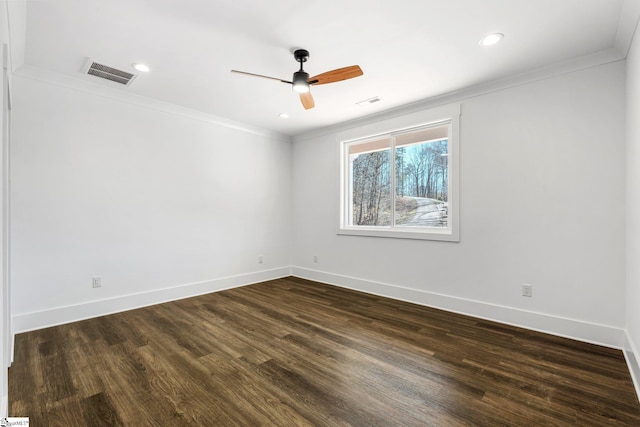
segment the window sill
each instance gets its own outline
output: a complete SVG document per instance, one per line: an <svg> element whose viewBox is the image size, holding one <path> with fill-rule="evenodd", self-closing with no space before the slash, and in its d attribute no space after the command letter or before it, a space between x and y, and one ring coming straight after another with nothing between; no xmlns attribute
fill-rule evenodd
<svg viewBox="0 0 640 427"><path fill-rule="evenodd" d="M340 228L336 234L341 235L375 237L403 239L425 240L459 242L459 236L451 232L451 230L428 229L424 230L406 229L406 230L398 228L390 229L382 229L378 227L374 228L359 227L357 228Z"/></svg>

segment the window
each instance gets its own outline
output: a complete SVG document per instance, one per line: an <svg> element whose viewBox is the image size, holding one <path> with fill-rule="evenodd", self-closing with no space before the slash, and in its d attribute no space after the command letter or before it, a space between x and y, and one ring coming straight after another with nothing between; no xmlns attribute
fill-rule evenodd
<svg viewBox="0 0 640 427"><path fill-rule="evenodd" d="M351 234L388 237L458 241L457 218L457 114L442 119L368 137L341 141L343 169L342 174L342 193L340 234Z"/></svg>

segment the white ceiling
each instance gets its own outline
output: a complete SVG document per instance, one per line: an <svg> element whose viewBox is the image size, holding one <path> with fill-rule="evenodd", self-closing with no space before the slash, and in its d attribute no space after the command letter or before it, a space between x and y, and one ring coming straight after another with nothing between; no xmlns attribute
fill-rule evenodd
<svg viewBox="0 0 640 427"><path fill-rule="evenodd" d="M23 70L36 68L111 87L113 91L125 91L258 127L292 135L329 125L586 56L607 53L607 58L624 58L638 17L629 20L628 5L639 0L269 0L27 0ZM230 73L231 68L290 80L297 66L291 51L296 48L306 48L312 54L304 69L312 75L353 64L361 65L364 75L355 79L311 88L317 108L305 111L288 84ZM144 62L152 68L151 73L139 75L128 88L81 73L89 57L111 66L130 70L133 62ZM483 35L493 32L505 33L504 41L492 47L481 47L478 42ZM383 101L362 108L355 103L378 95ZM277 117L283 111L290 115L289 120Z"/></svg>

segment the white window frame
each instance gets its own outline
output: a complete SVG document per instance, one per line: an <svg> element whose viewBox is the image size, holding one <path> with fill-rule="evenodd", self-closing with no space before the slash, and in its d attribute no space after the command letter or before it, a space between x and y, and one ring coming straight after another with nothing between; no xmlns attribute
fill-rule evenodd
<svg viewBox="0 0 640 427"><path fill-rule="evenodd" d="M338 234L344 235L429 240L459 242L459 202L460 198L459 183L459 135L460 105L456 104L403 115L379 121L341 132L337 135L340 157L340 216ZM350 166L348 148L352 143L380 136L395 134L415 128L441 124L446 122L450 122L450 128L448 146L448 227L357 226L348 224L352 207L349 200L350 194L351 179L349 170ZM395 167L392 152L391 165Z"/></svg>

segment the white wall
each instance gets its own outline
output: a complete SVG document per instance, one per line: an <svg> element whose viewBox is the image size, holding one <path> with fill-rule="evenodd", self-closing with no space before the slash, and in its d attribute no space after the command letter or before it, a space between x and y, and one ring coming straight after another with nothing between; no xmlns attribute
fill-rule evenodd
<svg viewBox="0 0 640 427"><path fill-rule="evenodd" d="M8 299L8 285L4 279L6 271L6 267L3 262L5 258L5 242L7 238L5 231L4 226L0 226L0 348L0 418L7 416L8 396L8 391L7 370L9 363L8 351L9 347L9 325L10 317ZM0 85L0 102L2 102L2 106L0 110L0 139L2 148L8 143L7 137L8 115L7 106L5 101L8 87L5 83L5 75L9 70L8 64L5 64L4 57L1 61L3 66ZM8 19L6 5L6 1L0 1L0 53L8 48L9 41L8 32ZM0 208L0 224L4 224L5 218L6 217L4 208L5 192L3 185L1 198L2 202ZM5 162L4 149L0 150L0 177L5 177Z"/></svg>
<svg viewBox="0 0 640 427"><path fill-rule="evenodd" d="M627 142L626 165L627 177L626 206L627 210L626 273L626 300L627 356L638 394L640 395L640 368L637 361L640 356L640 310L640 193L640 71L640 36L637 31L627 58L627 109L626 113L627 123Z"/></svg>
<svg viewBox="0 0 640 427"><path fill-rule="evenodd" d="M12 153L12 304L16 331L31 329L275 277L288 274L291 263L291 144L288 138L261 135L71 88L15 75ZM92 289L92 276L102 277L102 288ZM258 255L264 256L264 263L258 264Z"/></svg>
<svg viewBox="0 0 640 427"><path fill-rule="evenodd" d="M2 68L0 87L0 101L2 105L0 113L1 144L0 153L0 185L1 189L0 204L0 343L1 348L0 357L0 417L7 417L8 403L8 367L12 360L11 317L9 271L9 234L8 230L9 218L9 199L8 195L9 175L9 158L8 154L10 143L10 95L12 71L16 63L16 51L21 52L23 39L9 32L9 10L15 16L22 17L27 5L23 2L8 2L1 0L0 5L0 49ZM22 21L18 18L18 25ZM17 60L23 60L20 56Z"/></svg>
<svg viewBox="0 0 640 427"><path fill-rule="evenodd" d="M358 237L336 235L339 215L339 130L296 137L293 147L294 274L403 299L609 345L622 346L624 322L625 264L625 179L624 112L625 62L619 61L461 100L461 212L460 243ZM521 283L533 284L533 298L521 297Z"/></svg>

